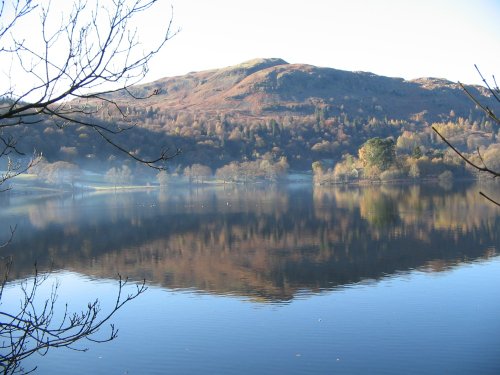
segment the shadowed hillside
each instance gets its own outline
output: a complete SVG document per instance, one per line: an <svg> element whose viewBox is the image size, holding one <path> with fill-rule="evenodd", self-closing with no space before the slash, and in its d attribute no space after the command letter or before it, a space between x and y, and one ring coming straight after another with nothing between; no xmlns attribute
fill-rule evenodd
<svg viewBox="0 0 500 375"><path fill-rule="evenodd" d="M273 163L285 158L291 169L310 170L312 162L319 160L339 161L347 152L354 155L365 141L374 137L405 137L419 140L396 150L407 153L417 146L432 156L447 148L430 129L433 124L450 128L449 135L462 152L474 152L478 146L486 146L495 143L497 134L491 123L460 88L458 84L439 78L423 78L411 81L363 72L352 72L301 64L289 64L281 59L256 59L238 65L163 79L130 88L134 95L145 99L134 99L124 92L109 94L110 104L104 107L97 107L92 120L110 126L117 125L131 129L116 135L114 139L119 144L144 158L153 157L160 148L182 149L182 154L169 163L169 173L197 163L207 165L214 171L233 162L268 160ZM128 162L124 155L109 147L88 128L75 126L56 127L53 123L45 122L36 127L20 127L11 130L22 140L23 151L30 153L35 147L51 162L62 160L74 162L88 169L107 169ZM468 87L485 105L491 102L488 93L482 86ZM92 107L92 103L75 101L74 106L83 105Z"/></svg>

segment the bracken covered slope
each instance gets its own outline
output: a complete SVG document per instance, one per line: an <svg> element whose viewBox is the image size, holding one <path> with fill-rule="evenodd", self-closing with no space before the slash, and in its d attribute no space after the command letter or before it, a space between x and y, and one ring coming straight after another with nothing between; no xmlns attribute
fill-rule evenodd
<svg viewBox="0 0 500 375"><path fill-rule="evenodd" d="M423 111L431 122L448 115L451 110L455 111L457 116L467 116L474 106L457 84L444 79L432 78L424 78L408 81L401 78L391 78L364 72L352 72L301 64L289 64L282 59L272 58L270 59L255 59L241 64L220 69L190 73L183 76L165 78L146 84L134 87L134 93L145 95L156 89L160 89L160 94L141 103L145 106L153 106L161 110L190 110L196 112L235 112L245 115L261 115L309 114L319 104L327 107L331 113L338 112L381 115L391 118L407 119ZM481 86L476 86L471 90L488 102L487 93ZM123 93L114 98L129 102L129 98Z"/></svg>

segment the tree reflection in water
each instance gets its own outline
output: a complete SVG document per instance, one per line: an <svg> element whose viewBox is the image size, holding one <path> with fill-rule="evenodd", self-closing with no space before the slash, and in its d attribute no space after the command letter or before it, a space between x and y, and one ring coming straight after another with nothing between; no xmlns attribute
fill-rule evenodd
<svg viewBox="0 0 500 375"><path fill-rule="evenodd" d="M191 288L221 294L231 293L269 301L285 301L294 298L298 291L316 293L369 279L376 280L391 274L417 269L439 271L461 262L491 257L497 255L499 220L497 209L478 197L474 186L459 186L448 192L438 186L388 186L345 188L295 188L219 187L188 190L170 188L146 193L100 194L81 197L59 198L22 205L11 202L9 209L17 212L20 232L9 250L16 253L15 277L22 278L28 273L31 260L36 258L40 267L53 266L99 277L110 277L118 273L171 288Z"/></svg>

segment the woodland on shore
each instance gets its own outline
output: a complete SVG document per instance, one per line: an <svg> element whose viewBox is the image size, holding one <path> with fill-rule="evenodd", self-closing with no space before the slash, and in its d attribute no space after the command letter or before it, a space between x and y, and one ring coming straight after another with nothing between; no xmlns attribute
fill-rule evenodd
<svg viewBox="0 0 500 375"><path fill-rule="evenodd" d="M226 182L278 181L291 172L314 172L314 181L319 184L342 183L360 180L385 181L398 179L457 178L474 178L474 172L432 131L433 126L463 153L472 158L479 148L485 162L494 169L500 165L500 148L497 143L498 134L490 119L467 98L458 85L442 79L428 78L410 81L360 72L350 72L298 64L289 64L280 59L257 59L235 66L169 78L130 88L137 95L154 90L159 94L148 99L133 100L119 92L109 95L114 105L97 105L93 119L104 126L120 126L129 129L117 135L116 142L133 153L147 156L163 147L182 152L168 162L166 170L160 173L133 162L114 148L106 147L106 142L88 127L75 124L58 126L49 120L42 121L36 127L20 125L7 130L11 136L22 140L23 151L28 155L35 149L43 155L43 160L31 170L41 183L77 186L83 171L102 174L111 185L123 185L135 182L163 183L174 177L183 177L191 183L203 183L212 180ZM482 100L488 102L487 92L480 86L469 87Z"/></svg>

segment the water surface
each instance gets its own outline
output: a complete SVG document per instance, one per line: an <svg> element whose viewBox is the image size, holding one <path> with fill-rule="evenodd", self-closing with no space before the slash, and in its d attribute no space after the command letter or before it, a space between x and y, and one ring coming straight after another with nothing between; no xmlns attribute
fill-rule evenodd
<svg viewBox="0 0 500 375"><path fill-rule="evenodd" d="M75 309L98 296L105 304L113 302L117 273L138 280L146 278L149 290L118 313L113 322L120 328L120 338L110 343L90 346L88 353L54 350L45 357L31 357L27 362L38 365L40 374L126 374L277 374L358 374L362 373L407 374L495 374L500 372L500 311L499 210L480 198L474 186L441 187L431 186L391 186L356 188L269 187L181 189L144 192L56 197L15 196L3 197L0 227L6 234L9 224L17 224L15 240L3 253L16 255L12 276L20 281L32 273L34 258L41 270L55 269L53 277L61 281L60 301L69 301Z"/></svg>

